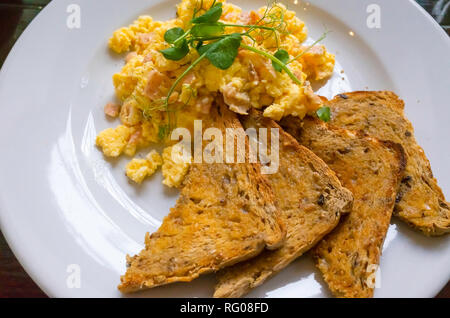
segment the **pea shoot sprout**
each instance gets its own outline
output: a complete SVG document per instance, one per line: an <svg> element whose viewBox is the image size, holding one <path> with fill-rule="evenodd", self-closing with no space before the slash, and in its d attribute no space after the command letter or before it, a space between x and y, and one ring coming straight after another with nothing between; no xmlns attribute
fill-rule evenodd
<svg viewBox="0 0 450 318"><path fill-rule="evenodd" d="M176 61L183 59L192 49L196 50L199 55L184 71L175 81L169 89L166 97L161 100L155 101L151 106L144 110L144 116L154 110L165 110L168 115L168 125L159 131L160 139L171 131L171 119L169 105L170 99L176 88L187 74L193 70L200 62L206 59L217 68L224 70L230 68L237 56L239 49L249 50L271 60L274 69L278 72L285 72L297 85L303 85L302 81L289 69L288 64L298 59L326 37L327 31L316 41L297 56L291 58L287 51L279 48L279 34L288 34L286 23L284 19L284 9L275 1L267 6L262 17L255 24L230 24L219 21L222 15L222 3L214 1L211 6L202 15L198 15L204 6L202 1L199 8L195 8L188 30L177 27L167 30L164 36L165 41L171 46L160 51L166 59ZM244 44L242 39L246 37L256 43L255 36L265 39L269 36L275 36L277 51L273 54L257 47ZM242 32L226 33L226 28L243 28Z"/></svg>

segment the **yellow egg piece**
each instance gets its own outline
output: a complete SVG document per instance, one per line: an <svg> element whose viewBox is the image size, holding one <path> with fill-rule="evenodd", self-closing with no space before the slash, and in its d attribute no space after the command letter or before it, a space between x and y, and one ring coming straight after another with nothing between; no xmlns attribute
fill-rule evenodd
<svg viewBox="0 0 450 318"><path fill-rule="evenodd" d="M162 165L162 159L158 152L152 150L145 159L140 159L134 158L127 164L126 169L126 174L130 179L139 184L146 178L152 175L156 172L157 168Z"/></svg>
<svg viewBox="0 0 450 318"><path fill-rule="evenodd" d="M131 134L131 128L121 125L114 129L110 128L103 131L97 136L96 141L96 145L101 148L105 156L110 157L117 157L121 155L125 148L128 142L129 138Z"/></svg>
<svg viewBox="0 0 450 318"><path fill-rule="evenodd" d="M177 143L177 145L165 148L162 155L163 161L162 168L162 172L164 179L163 184L167 186L176 188L180 186L184 179L189 169L190 165L191 158L189 155L187 158L182 156L182 151L181 147Z"/></svg>

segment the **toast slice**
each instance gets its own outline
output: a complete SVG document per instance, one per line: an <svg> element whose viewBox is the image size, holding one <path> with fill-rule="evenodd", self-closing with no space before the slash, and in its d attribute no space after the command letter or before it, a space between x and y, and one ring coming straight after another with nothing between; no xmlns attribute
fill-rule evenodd
<svg viewBox="0 0 450 318"><path fill-rule="evenodd" d="M305 118L303 123L293 117L282 122L282 126L297 139L299 143L310 149L330 166L336 173L342 184L352 192L354 197L353 208L349 215L338 225L336 229L322 240L312 251L316 264L333 294L339 297L373 297L373 275L378 266L384 239L388 229L395 202L396 194L405 163L404 154L401 146L390 142L382 142L373 138L369 138L338 128L331 127L317 119Z"/></svg>
<svg viewBox="0 0 450 318"><path fill-rule="evenodd" d="M279 167L276 173L266 175L276 197L280 213L287 230L287 240L280 249L273 251L265 251L256 257L252 259L221 270L217 274L219 282L216 286L214 297L240 297L261 284L267 279L278 272L317 243L325 235L335 228L342 214L350 211L353 199L350 191L342 187L334 172L319 158L306 148L299 145L295 139L280 128L273 120L262 117L261 113L252 109L249 116L241 118L245 128L275 128L279 129Z"/></svg>
<svg viewBox="0 0 450 318"><path fill-rule="evenodd" d="M203 163L201 164L192 164L184 181L179 199L164 220L158 231L150 235L147 233L145 240L145 249L135 256L128 258L129 266L118 287L121 292L130 292L176 282L187 282L196 278L201 274L212 272L250 258L260 253L264 248L275 249L284 242L285 232L275 204L273 194L267 181L260 173L260 165L245 163L239 164ZM210 127L215 127L224 132L225 128L242 128L238 118L223 105L212 111Z"/></svg>
<svg viewBox="0 0 450 318"><path fill-rule="evenodd" d="M382 140L391 140L402 145L407 155L407 163L398 194L394 214L407 223L428 236L437 236L450 232L450 204L446 201L441 189L433 175L429 162L423 150L417 143L414 136L414 129L404 114L404 102L393 92L353 92L339 95L329 102L332 112L332 124L344 128L363 131L368 134Z"/></svg>

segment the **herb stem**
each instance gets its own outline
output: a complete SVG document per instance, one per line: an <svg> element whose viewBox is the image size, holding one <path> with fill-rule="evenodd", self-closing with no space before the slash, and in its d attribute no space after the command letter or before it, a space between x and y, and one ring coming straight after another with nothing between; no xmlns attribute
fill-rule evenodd
<svg viewBox="0 0 450 318"><path fill-rule="evenodd" d="M203 54L188 67L176 80L169 90L167 97L165 98L164 105L164 106L167 112L168 110L168 106L170 97L174 91L176 87L185 76L199 63L205 58L207 52L206 52Z"/></svg>
<svg viewBox="0 0 450 318"><path fill-rule="evenodd" d="M276 31L276 28L264 26L254 25L250 25L232 24L223 24L223 26L228 27L236 27L249 28L266 29L264 30Z"/></svg>
<svg viewBox="0 0 450 318"><path fill-rule="evenodd" d="M191 29L188 30L180 37L172 43L174 46L178 43L184 39L191 33Z"/></svg>
<svg viewBox="0 0 450 318"><path fill-rule="evenodd" d="M324 32L321 37L308 47L301 53L287 62L286 64L288 64L296 60L301 57L308 52L317 44L325 39L328 33L328 31L326 32Z"/></svg>
<svg viewBox="0 0 450 318"><path fill-rule="evenodd" d="M243 44L239 45L245 49L247 49L263 56L270 59L271 60L280 66L288 75L293 81L299 85L303 85L302 83L291 71L284 63L274 56L268 53L258 49L254 47Z"/></svg>
<svg viewBox="0 0 450 318"><path fill-rule="evenodd" d="M196 41L207 41L221 39L226 37L229 35L220 35L222 36L205 37L193 37L189 40Z"/></svg>
<svg viewBox="0 0 450 318"><path fill-rule="evenodd" d="M169 107L169 100L176 87L185 76L199 63L205 58L206 54L206 52L203 54L188 67L176 80L169 90L168 94L164 101L164 107L166 112L168 116L168 132L172 131L171 130L171 121Z"/></svg>

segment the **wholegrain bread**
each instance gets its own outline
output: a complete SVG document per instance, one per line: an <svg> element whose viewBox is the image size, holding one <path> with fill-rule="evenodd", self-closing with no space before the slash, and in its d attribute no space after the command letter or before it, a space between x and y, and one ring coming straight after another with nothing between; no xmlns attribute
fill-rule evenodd
<svg viewBox="0 0 450 318"><path fill-rule="evenodd" d="M216 271L222 268L255 256L265 248L275 249L284 242L285 232L275 204L273 194L267 181L260 173L260 165L247 163L239 164L203 163L201 164L192 164L184 181L179 199L156 233L146 235L145 248L138 255L128 258L129 266L118 288L123 292L130 292L175 282L188 282L205 273ZM237 128L241 127L237 118L226 107L222 106L211 113L211 126L220 129L223 133L226 128Z"/></svg>
<svg viewBox="0 0 450 318"><path fill-rule="evenodd" d="M214 297L240 297L261 284L267 279L282 269L313 246L337 225L342 213L350 212L352 200L351 192L342 187L336 176L324 162L305 147L299 145L295 139L280 128L273 120L262 117L261 113L253 109L248 117L242 117L242 122L245 128L257 128L279 129L279 167L277 173L266 175L276 197L280 213L287 230L287 240L280 249L273 251L265 251L254 258L219 271L217 275L219 280L215 291Z"/></svg>
<svg viewBox="0 0 450 318"><path fill-rule="evenodd" d="M372 276L379 263L383 242L389 226L401 174L404 168L405 161L403 151L400 145L389 142L383 142L357 134L347 130L331 127L317 119L305 118L302 124L298 119L290 118L282 121L282 126L297 139L299 143L310 149L330 166L336 173L342 184L352 192L354 197L353 208L349 215L337 226L335 230L324 238L312 251L317 266L320 270L331 291L338 297L372 297L373 293Z"/></svg>
<svg viewBox="0 0 450 318"><path fill-rule="evenodd" d="M405 150L407 158L407 164L396 200L394 214L413 227L430 236L436 236L450 232L450 206L433 176L430 164L422 148L418 145L414 136L414 129L404 114L404 102L393 92L353 92L339 95L329 102L332 112L331 124L353 130L359 130L383 140L389 140L401 144Z"/></svg>

